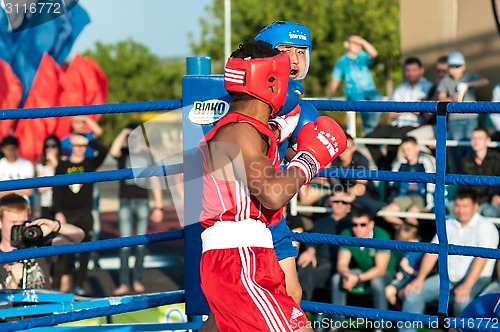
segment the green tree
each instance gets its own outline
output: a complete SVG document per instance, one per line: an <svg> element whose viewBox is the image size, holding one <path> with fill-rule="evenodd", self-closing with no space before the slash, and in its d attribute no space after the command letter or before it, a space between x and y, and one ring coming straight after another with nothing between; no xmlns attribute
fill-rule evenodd
<svg viewBox="0 0 500 332"><path fill-rule="evenodd" d="M94 50L87 51L85 55L92 57L97 61L107 76L109 93L108 103L116 103L170 99L180 99L182 94L181 81L185 67L183 59L162 60L153 54L143 45L130 39L109 45L97 42ZM141 114L110 114L102 116L100 123L104 130L103 141L109 145L122 128L130 121L140 121Z"/></svg>
<svg viewBox="0 0 500 332"><path fill-rule="evenodd" d="M299 0L291 2L267 0L246 1L242 0L232 0L231 5L232 50L244 40L253 38L262 27L276 20L294 21L305 25L311 30L313 42L312 62L309 74L304 83L308 96L324 96L334 62L344 53L342 42L346 35L350 33L357 33L371 42L379 51L377 63L373 70L378 88L383 93L387 93L386 81L390 87L394 76L397 83L401 78L400 71L399 0ZM199 20L202 28L200 39L195 42L191 36L191 46L195 54L211 56L213 63L213 73L222 72L224 52L224 0L214 0L212 4L208 6L205 16Z"/></svg>

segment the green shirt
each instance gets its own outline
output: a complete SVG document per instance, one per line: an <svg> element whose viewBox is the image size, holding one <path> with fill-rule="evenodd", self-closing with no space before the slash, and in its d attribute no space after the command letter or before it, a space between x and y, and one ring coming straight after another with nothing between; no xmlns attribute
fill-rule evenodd
<svg viewBox="0 0 500 332"><path fill-rule="evenodd" d="M383 249L371 248L363 247L341 246L339 250L350 250L352 257L351 264L353 260L357 267L364 272L370 269L375 266L375 257L376 253L390 252L389 250ZM383 229L377 226L375 226L373 230L373 238L378 239L391 240L390 235ZM391 257L386 271L396 271L396 267L397 263L393 253L391 253ZM340 235L350 237L354 237L351 227L342 231Z"/></svg>

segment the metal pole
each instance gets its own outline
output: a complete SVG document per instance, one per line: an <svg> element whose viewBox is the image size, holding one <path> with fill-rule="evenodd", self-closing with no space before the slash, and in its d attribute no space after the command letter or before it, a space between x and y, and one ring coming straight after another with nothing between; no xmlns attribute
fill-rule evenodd
<svg viewBox="0 0 500 332"><path fill-rule="evenodd" d="M231 0L225 0L224 5L224 53L225 59L229 58L229 57L231 53Z"/></svg>
<svg viewBox="0 0 500 332"><path fill-rule="evenodd" d="M350 136L351 134L351 137L356 138L357 137L356 132L356 112L351 111L347 111L349 112L346 112L347 120L347 131Z"/></svg>

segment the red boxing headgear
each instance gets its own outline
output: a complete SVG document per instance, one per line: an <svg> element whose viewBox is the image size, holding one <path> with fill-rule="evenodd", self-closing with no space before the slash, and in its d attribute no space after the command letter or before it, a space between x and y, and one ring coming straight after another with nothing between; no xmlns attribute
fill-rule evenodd
<svg viewBox="0 0 500 332"><path fill-rule="evenodd" d="M225 66L224 79L224 85L227 92L246 93L270 105L272 109L271 116L276 116L284 105L287 93L289 73L290 73L290 62L289 55L284 52L272 57L264 58L248 58L244 59L238 58L229 58Z"/></svg>

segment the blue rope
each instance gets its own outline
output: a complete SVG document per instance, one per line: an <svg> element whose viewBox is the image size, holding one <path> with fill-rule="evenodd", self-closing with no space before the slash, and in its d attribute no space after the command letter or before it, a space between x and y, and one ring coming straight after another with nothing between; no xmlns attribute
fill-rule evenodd
<svg viewBox="0 0 500 332"><path fill-rule="evenodd" d="M495 187L500 186L500 176L479 176L475 175L453 174L447 174L445 177L445 184L453 184L471 186L491 186Z"/></svg>
<svg viewBox="0 0 500 332"><path fill-rule="evenodd" d="M317 176L320 177L328 177L346 179L378 180L383 181L409 182L430 183L435 183L436 176L434 173L412 172L398 172L374 170L353 169L343 168L326 168L319 172ZM453 174L447 174L445 177L445 184L453 184L475 186L500 186L500 176L487 176L475 175ZM286 166L282 168L286 170Z"/></svg>
<svg viewBox="0 0 500 332"><path fill-rule="evenodd" d="M312 99L307 101L309 102L319 110L332 111L343 111L366 112L420 112L435 113L436 111L437 102L404 102L382 101L351 101L329 100L322 100Z"/></svg>
<svg viewBox="0 0 500 332"><path fill-rule="evenodd" d="M303 300L301 303L301 307L304 311L325 313L333 315L339 315L360 318L367 318L379 321L383 320L388 321L422 322L424 326L433 324L436 327L438 327L438 316L432 316L421 314L374 309L331 304L327 304ZM493 329L492 322L477 319L473 321L475 330L486 331L498 331ZM460 319L452 318L447 318L448 322L446 323L451 326L455 326L460 323ZM461 327L460 324L456 327Z"/></svg>
<svg viewBox="0 0 500 332"><path fill-rule="evenodd" d="M449 113L500 113L500 105L495 102L451 102L447 106L446 111Z"/></svg>
<svg viewBox="0 0 500 332"><path fill-rule="evenodd" d="M359 238L344 236L330 234L308 233L304 232L300 233L296 233L292 232L292 239L304 243L326 244L342 246L349 246L364 247L404 251L431 253L438 254L440 245L432 243L389 240L369 238ZM474 256L495 259L500 259L500 249L485 248L469 246L449 245L449 254L454 255Z"/></svg>
<svg viewBox="0 0 500 332"><path fill-rule="evenodd" d="M10 322L0 324L0 331L15 331L44 326L53 326L58 324L92 318L96 317L113 315L127 312L136 311L169 304L180 303L185 302L185 293L182 289L181 291L143 295L138 296L138 300L130 303L121 304L119 303L102 308L87 309L76 312L72 312L59 314L55 314L48 316Z"/></svg>
<svg viewBox="0 0 500 332"><path fill-rule="evenodd" d="M319 110L330 111L342 111L365 112L396 112L400 113L407 112L417 112L436 113L438 102L405 102L383 101L352 101L330 100L308 99L307 101L309 102ZM449 102L446 111L449 113L500 113L500 104L492 102L479 102L471 103Z"/></svg>
<svg viewBox="0 0 500 332"><path fill-rule="evenodd" d="M72 254L84 252L100 251L118 248L135 246L174 240L183 239L184 235L184 230L182 229L164 232L160 232L148 234L140 235L89 242L78 243L49 246L17 250L9 252L0 253L0 264L32 258L36 258L66 254Z"/></svg>
<svg viewBox="0 0 500 332"><path fill-rule="evenodd" d="M0 120L13 119L30 119L67 116L97 114L125 113L169 110L173 110L181 108L181 100L163 100L161 101L137 102L117 104L94 105L82 106L65 106L59 107L37 108L0 110Z"/></svg>
<svg viewBox="0 0 500 332"><path fill-rule="evenodd" d="M358 169L336 168L327 168L320 171L317 176L320 177L329 177L347 179L357 179L376 180L387 181L408 182L431 183L435 182L435 173L413 172L394 172L390 171L368 170Z"/></svg>
<svg viewBox="0 0 500 332"><path fill-rule="evenodd" d="M0 191L14 190L32 188L62 186L77 183L83 184L88 183L122 180L137 178L142 178L156 176L162 177L182 173L183 171L183 164L172 164L174 165L156 166L141 168L133 168L74 174L65 174L52 176L12 180L0 181Z"/></svg>

